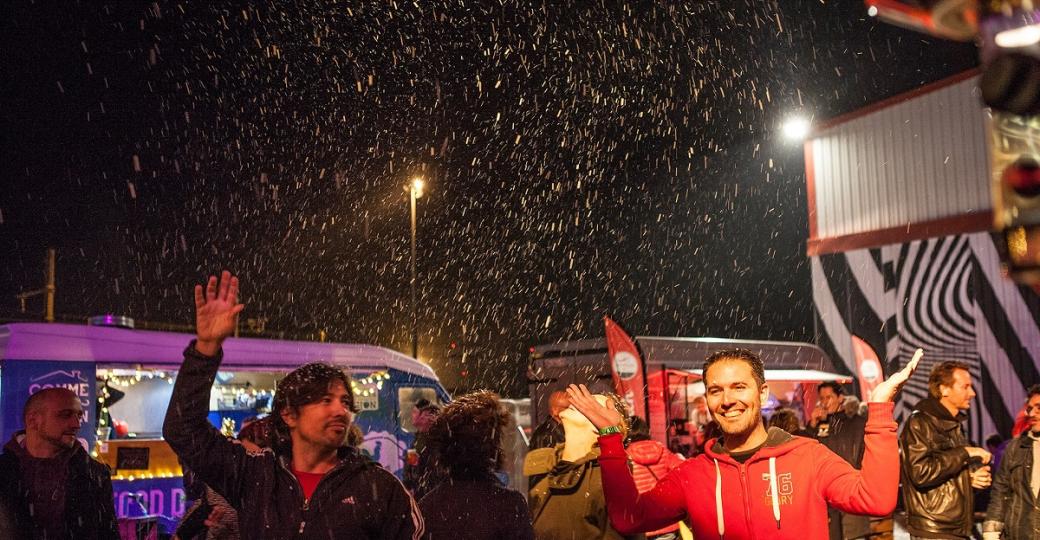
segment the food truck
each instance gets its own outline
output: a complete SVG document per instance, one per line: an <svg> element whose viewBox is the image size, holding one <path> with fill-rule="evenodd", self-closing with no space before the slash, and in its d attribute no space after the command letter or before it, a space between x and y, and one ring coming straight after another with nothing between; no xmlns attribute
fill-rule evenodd
<svg viewBox="0 0 1040 540"><path fill-rule="evenodd" d="M698 424L703 425L708 419L701 373L705 358L716 351L727 348L743 348L755 352L762 358L771 395L767 403L763 403L763 412L768 415L779 405L793 407L808 417L816 403L815 386L822 381L851 382L854 376L836 373L831 359L818 347L810 343L724 339L638 336L634 340L643 356L647 391L647 414L651 438L672 447L689 445ZM585 339L533 347L530 352L528 379L531 401L531 422L538 426L548 415L548 394L572 384L587 384L592 392L613 392L613 382L605 339Z"/></svg>
<svg viewBox="0 0 1040 540"><path fill-rule="evenodd" d="M81 399L86 417L78 437L94 456L112 467L116 513L122 518L145 514L162 517L170 523L185 513L185 503L180 464L160 432L184 350L194 336L189 334L99 326L46 323L14 323L0 326L0 434L5 442L22 427L22 407L28 396L43 388L66 387ZM228 338L223 344L224 358L211 392L209 421L230 436L238 432L245 418L269 414L277 382L288 372L308 362L327 362L349 371L358 412L354 420L364 435L363 451L400 477L407 452L415 440L411 412L416 402L423 398L438 404L450 399L431 367L395 351L371 345L283 341L251 338Z"/></svg>

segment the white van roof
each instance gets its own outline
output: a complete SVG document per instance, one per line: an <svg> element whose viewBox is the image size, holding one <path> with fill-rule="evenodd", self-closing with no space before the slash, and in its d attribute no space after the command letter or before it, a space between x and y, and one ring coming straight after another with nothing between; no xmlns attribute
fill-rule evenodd
<svg viewBox="0 0 1040 540"><path fill-rule="evenodd" d="M183 361L183 351L195 336L191 334L57 323L13 323L0 326L0 361L16 360L21 361L42 360L88 362L104 365L139 365L143 368L177 369ZM437 380L437 376L429 366L393 350L365 344L323 343L244 338L229 338L224 343L222 369L250 371L289 371L309 362L326 362L356 371L393 369Z"/></svg>

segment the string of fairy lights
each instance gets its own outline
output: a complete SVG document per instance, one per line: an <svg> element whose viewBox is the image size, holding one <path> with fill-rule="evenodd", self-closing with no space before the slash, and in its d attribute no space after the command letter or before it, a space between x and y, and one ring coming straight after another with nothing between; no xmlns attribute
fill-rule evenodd
<svg viewBox="0 0 1040 540"><path fill-rule="evenodd" d="M109 424L110 418L108 404L111 397L110 389L129 390L143 381L162 380L171 385L175 382L175 373L158 370L135 369L131 372L127 370L99 370L98 375L102 382L96 399L101 412L98 416L97 435L99 446L108 439L109 431L114 427ZM361 397L370 397L376 395L383 388L384 382L391 378L388 371L377 371L360 378L350 378L353 395ZM225 397L236 400L245 395L260 399L273 396L274 389L261 389L236 385L218 385L214 386ZM119 479L150 478L164 478L176 476L174 471L161 471L154 473L145 473L134 475L118 475ZM232 424L227 417L222 420L221 431L233 435ZM92 453L96 458L99 450L95 449Z"/></svg>
<svg viewBox="0 0 1040 540"><path fill-rule="evenodd" d="M352 392L356 396L368 397L373 395L377 392L382 389L384 381L389 380L390 376L388 372L384 371L375 372L361 379L351 379Z"/></svg>

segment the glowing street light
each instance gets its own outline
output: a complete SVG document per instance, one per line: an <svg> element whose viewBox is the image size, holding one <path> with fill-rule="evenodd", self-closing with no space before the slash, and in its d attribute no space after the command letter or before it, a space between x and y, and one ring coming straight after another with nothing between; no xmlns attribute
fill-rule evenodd
<svg viewBox="0 0 1040 540"><path fill-rule="evenodd" d="M811 130L811 125L808 119L800 116L789 117L783 124L781 128L786 139L795 142L804 140L809 134Z"/></svg>

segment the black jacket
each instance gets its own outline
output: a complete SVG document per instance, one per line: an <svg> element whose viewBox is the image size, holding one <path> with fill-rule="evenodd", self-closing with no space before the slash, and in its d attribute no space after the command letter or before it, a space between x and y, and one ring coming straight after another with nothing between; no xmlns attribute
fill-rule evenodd
<svg viewBox="0 0 1040 540"><path fill-rule="evenodd" d="M867 416L858 415L850 417L842 409L830 415L821 424L826 424L826 428L819 426L813 437L857 469L861 468L865 446L864 439ZM830 536L831 540L860 538L871 534L870 518L866 516L844 513L831 507Z"/></svg>
<svg viewBox="0 0 1040 540"><path fill-rule="evenodd" d="M72 450L67 462L65 498L63 515L65 526L66 538L78 540L118 540L119 536L113 501L113 495L109 467L91 458L78 442ZM20 462L19 439L25 432L18 432L6 445L0 459L0 515L0 533L10 528L18 531L19 536L0 535L1 538L28 539L33 537L34 524L29 505L29 487L23 484Z"/></svg>
<svg viewBox="0 0 1040 540"><path fill-rule="evenodd" d="M830 414L825 421L828 427L827 434L821 433L819 429L814 435L822 444L858 469L861 465L865 449L864 440L866 417L858 415L851 418L840 410L836 413Z"/></svg>
<svg viewBox="0 0 1040 540"><path fill-rule="evenodd" d="M935 398L926 398L917 404L904 425L900 438L902 492L907 515L907 529L912 535L945 538L967 538L971 536L973 520L973 497L970 474L970 459L966 449L968 442L962 427L965 414L954 416Z"/></svg>
<svg viewBox="0 0 1040 540"><path fill-rule="evenodd" d="M459 481L447 479L427 494L419 503L425 522L427 540L534 540L534 533L527 502L520 493L500 486L493 477L485 480Z"/></svg>
<svg viewBox="0 0 1040 540"><path fill-rule="evenodd" d="M242 538L259 539L329 540L337 538L403 540L418 540L422 534L422 519L414 502L398 479L381 467L346 446L340 450L340 463L323 477L309 501L305 501L299 482L290 470L291 459L266 448L261 454L248 454L243 446L230 441L216 430L207 419L210 390L220 364L220 355L213 358L200 355L191 344L185 352L185 359L177 378L163 427L164 436L178 456L198 477L228 500L238 513Z"/></svg>
<svg viewBox="0 0 1040 540"><path fill-rule="evenodd" d="M1009 443L1001 460L999 470L995 476L983 531L1000 531L1002 540L1029 540L1040 538L1040 503L1031 491L1030 482L1032 477L1034 441L1028 431Z"/></svg>

